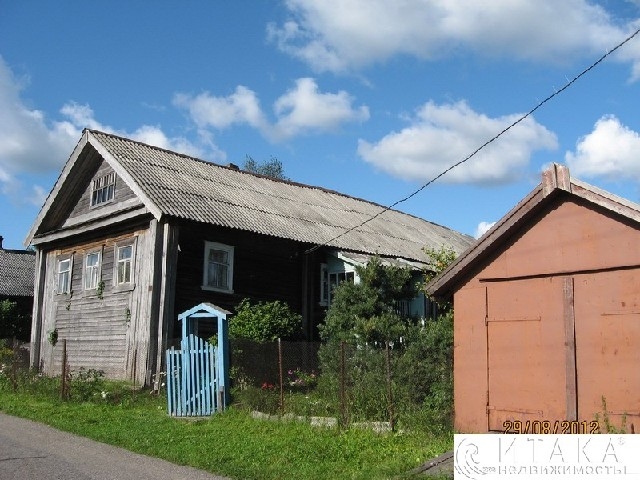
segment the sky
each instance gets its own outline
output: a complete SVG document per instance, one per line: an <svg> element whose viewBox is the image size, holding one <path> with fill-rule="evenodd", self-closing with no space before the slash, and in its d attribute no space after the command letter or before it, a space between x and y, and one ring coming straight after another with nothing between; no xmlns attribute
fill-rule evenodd
<svg viewBox="0 0 640 480"><path fill-rule="evenodd" d="M640 199L640 34L629 41L563 91L562 87L640 27L640 0L395 0L173 1L33 1L0 0L0 231L6 248L24 248L24 241L40 209L85 128L99 129L217 163L243 165L248 155L259 163L278 158L293 181L322 187L387 206L407 197L448 167L460 161L549 96L558 94L469 160L394 208L477 237L540 183L540 174L552 161L569 166L572 176L638 203Z"/></svg>

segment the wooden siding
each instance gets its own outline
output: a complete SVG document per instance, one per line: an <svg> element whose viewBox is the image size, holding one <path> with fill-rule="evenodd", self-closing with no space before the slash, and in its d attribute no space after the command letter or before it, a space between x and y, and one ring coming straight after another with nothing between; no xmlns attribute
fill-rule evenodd
<svg viewBox="0 0 640 480"><path fill-rule="evenodd" d="M144 381L146 370L146 352L148 348L149 317L148 286L151 280L148 271L151 263L148 245L149 228L137 228L110 238L104 238L47 251L42 288L42 303L37 312L42 318L42 328L32 337L39 345L32 362L39 356L47 374L59 374L62 350L61 341L66 338L69 363L72 371L80 368L102 370L110 377L131 380L135 371L137 382ZM114 262L116 245L134 244L133 273L133 283L125 286L114 286ZM101 290L84 290L84 262L87 254L95 251L101 251ZM60 258L72 257L71 294L57 294L56 289L57 266ZM48 342L48 333L57 328L59 343L54 347Z"/></svg>
<svg viewBox="0 0 640 480"><path fill-rule="evenodd" d="M190 223L182 224L179 245L175 307L178 312L186 310L202 302L209 302L233 312L237 304L245 297L260 301L284 300L295 311L303 313L303 291L304 287L303 250L304 246L295 242L268 236L207 225ZM205 241L217 242L234 247L233 293L216 292L202 289ZM310 275L319 275L319 266L312 267ZM305 282L312 292L316 289L313 282ZM177 325L174 329L174 337L178 338Z"/></svg>
<svg viewBox="0 0 640 480"><path fill-rule="evenodd" d="M113 200L99 206L91 207L90 203L91 199L91 187L93 180L113 172L113 170L106 161L101 160L91 177L87 182L84 190L78 199L75 205L67 217L70 219L88 214L97 209L102 209L110 205L124 202L136 198L134 193L122 179L116 175L116 188Z"/></svg>

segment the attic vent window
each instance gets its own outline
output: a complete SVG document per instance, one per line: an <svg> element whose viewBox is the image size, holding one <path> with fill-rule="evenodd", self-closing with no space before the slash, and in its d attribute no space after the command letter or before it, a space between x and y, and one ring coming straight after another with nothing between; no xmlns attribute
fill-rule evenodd
<svg viewBox="0 0 640 480"><path fill-rule="evenodd" d="M100 177L92 181L91 198L91 207L96 206L111 201L114 197L116 176L115 171L106 175Z"/></svg>

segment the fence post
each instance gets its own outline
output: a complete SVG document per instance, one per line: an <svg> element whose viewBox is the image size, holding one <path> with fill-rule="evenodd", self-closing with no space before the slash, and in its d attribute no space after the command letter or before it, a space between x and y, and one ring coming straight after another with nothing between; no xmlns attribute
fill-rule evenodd
<svg viewBox="0 0 640 480"><path fill-rule="evenodd" d="M69 399L69 391L68 376L67 353L67 340L63 338L62 366L61 377L61 400L65 401Z"/></svg>
<svg viewBox="0 0 640 480"><path fill-rule="evenodd" d="M11 367L11 381L14 393L16 393L18 388L17 373L17 364L19 356L19 352L17 340L14 335L13 339L12 350L13 350L12 355L13 355Z"/></svg>
<svg viewBox="0 0 640 480"><path fill-rule="evenodd" d="M389 340L386 343L386 362L387 378L388 402L388 406L389 422L391 430L395 431L394 407L392 390L391 373L390 351L389 344Z"/></svg>
<svg viewBox="0 0 640 480"><path fill-rule="evenodd" d="M283 375L282 352L282 347L281 340L279 337L277 342L278 350L278 361L279 383L279 391L280 395L279 402L280 415L284 415L284 402L283 379Z"/></svg>
<svg viewBox="0 0 640 480"><path fill-rule="evenodd" d="M345 342L341 340L340 347L340 374L339 385L340 407L340 414L342 426L346 428L348 421L346 411L346 385L345 348Z"/></svg>

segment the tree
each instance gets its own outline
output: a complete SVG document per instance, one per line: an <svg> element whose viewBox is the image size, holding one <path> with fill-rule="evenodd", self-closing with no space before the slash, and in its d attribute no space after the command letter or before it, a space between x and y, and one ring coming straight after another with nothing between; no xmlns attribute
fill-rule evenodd
<svg viewBox="0 0 640 480"><path fill-rule="evenodd" d="M424 282L425 286L447 268L456 259L457 254L453 248L442 245L439 249L431 248L424 248L423 250L431 259L429 270L425 271L424 278ZM437 300L438 309L441 314L444 314L451 310L451 303L446 301L442 302Z"/></svg>
<svg viewBox="0 0 640 480"><path fill-rule="evenodd" d="M251 156L247 155L244 164L243 169L250 172L282 180L290 180L284 173L284 168L281 161L275 157L271 157L268 161L261 163L256 162Z"/></svg>
<svg viewBox="0 0 640 480"><path fill-rule="evenodd" d="M360 279L359 283L342 282L333 292L333 300L326 317L325 324L321 326L321 338L326 341L333 340L359 341L372 344L395 340L399 338L411 320L401 316L395 311L397 302L414 298L417 294L417 284L412 281L412 272L407 268L383 265L379 257L373 257L366 266L357 266L356 270Z"/></svg>

